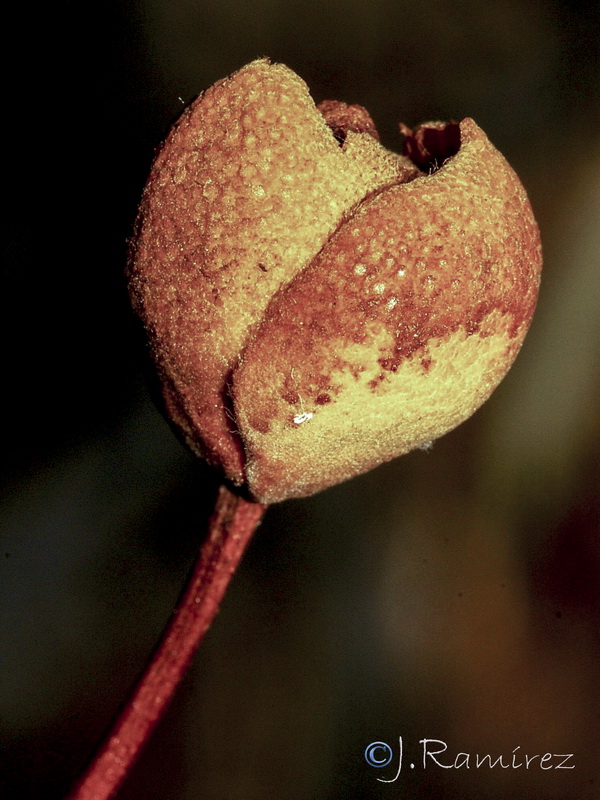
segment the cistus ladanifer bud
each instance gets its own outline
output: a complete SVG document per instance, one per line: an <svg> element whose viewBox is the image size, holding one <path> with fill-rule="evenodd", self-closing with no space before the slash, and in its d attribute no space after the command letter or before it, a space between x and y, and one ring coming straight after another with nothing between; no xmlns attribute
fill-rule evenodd
<svg viewBox="0 0 600 800"><path fill-rule="evenodd" d="M526 193L513 170L471 118L458 123L427 123L413 132L404 126L404 155L392 154L381 145L369 114L362 108L330 100L316 107L304 82L288 68L262 58L209 88L183 112L156 156L141 202L127 270L133 304L146 328L162 388L165 410L190 447L263 504L311 494L434 440L464 421L485 401L509 369L520 348L535 308L541 265L540 237Z"/></svg>

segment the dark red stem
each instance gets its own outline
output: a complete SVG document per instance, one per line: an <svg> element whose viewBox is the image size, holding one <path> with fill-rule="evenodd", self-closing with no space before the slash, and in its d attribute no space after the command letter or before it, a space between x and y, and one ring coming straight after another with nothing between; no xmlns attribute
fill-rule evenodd
<svg viewBox="0 0 600 800"><path fill-rule="evenodd" d="M148 667L139 682L126 706L118 718L97 755L70 795L68 800L107 800L117 791L137 756L161 717L185 672L195 651L215 616L230 580L256 527L264 514L265 506L242 499L224 486L219 491L207 538L202 547L185 592Z"/></svg>

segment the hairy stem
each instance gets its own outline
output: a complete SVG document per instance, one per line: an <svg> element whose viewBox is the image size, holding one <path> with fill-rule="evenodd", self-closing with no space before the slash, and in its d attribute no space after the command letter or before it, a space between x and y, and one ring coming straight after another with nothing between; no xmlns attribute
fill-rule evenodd
<svg viewBox="0 0 600 800"><path fill-rule="evenodd" d="M184 594L146 670L96 756L70 795L68 800L108 800L119 788L137 756L160 719L184 674L198 645L213 621L231 578L256 527L264 514L265 506L245 500L222 485L219 491L207 538L201 549Z"/></svg>

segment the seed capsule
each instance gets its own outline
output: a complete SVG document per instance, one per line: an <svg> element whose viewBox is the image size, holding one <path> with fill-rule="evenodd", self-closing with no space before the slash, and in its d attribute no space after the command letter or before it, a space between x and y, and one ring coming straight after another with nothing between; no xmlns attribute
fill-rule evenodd
<svg viewBox="0 0 600 800"><path fill-rule="evenodd" d="M535 307L541 262L539 234L526 194L515 173L474 122L430 123L413 132L404 127L406 155L395 155L381 146L371 119L363 108L330 101L316 108L303 81L283 65L255 61L208 90L182 114L156 157L141 204L128 268L132 300L147 329L163 389L165 410L193 450L220 468L232 483L243 485L262 503L311 494L431 441L465 420L484 402L508 370L520 348Z"/></svg>

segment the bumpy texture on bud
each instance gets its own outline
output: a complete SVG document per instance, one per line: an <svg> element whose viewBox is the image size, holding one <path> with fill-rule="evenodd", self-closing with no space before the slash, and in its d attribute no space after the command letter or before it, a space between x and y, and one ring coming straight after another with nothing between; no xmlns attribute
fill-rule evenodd
<svg viewBox="0 0 600 800"><path fill-rule="evenodd" d="M207 90L182 114L156 157L141 203L129 264L130 296L148 331L168 413L193 450L220 468L235 485L247 484L255 498L266 503L316 492L443 435L471 415L487 398L510 367L522 343L535 306L541 261L539 235L526 194L515 173L470 118L459 124L431 123L413 132L404 127L406 156L395 155L381 146L371 119L363 108L329 101L316 108L303 81L286 67L260 59Z"/></svg>

